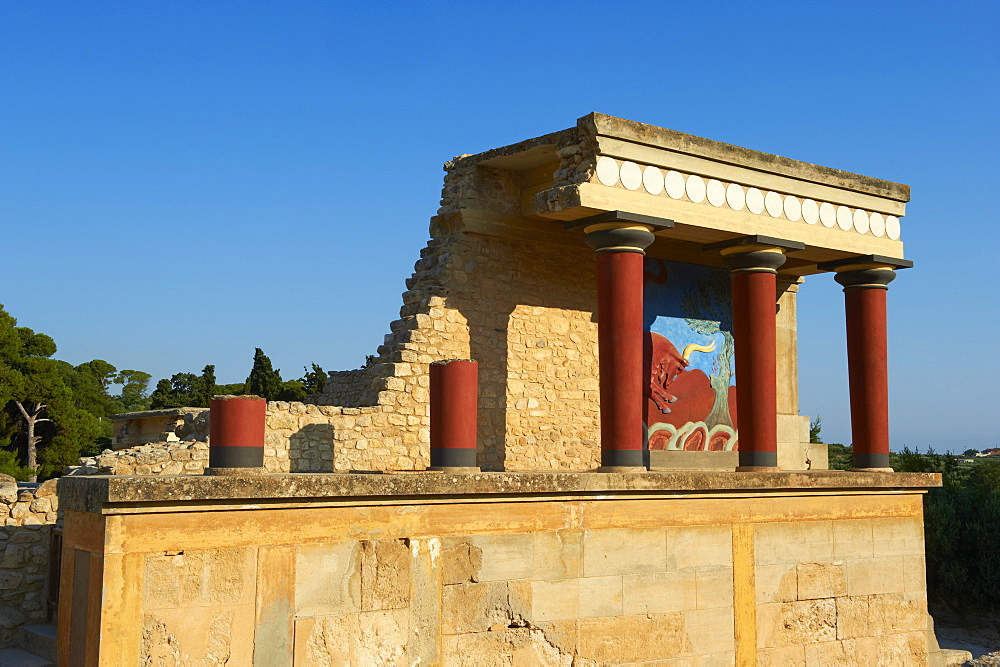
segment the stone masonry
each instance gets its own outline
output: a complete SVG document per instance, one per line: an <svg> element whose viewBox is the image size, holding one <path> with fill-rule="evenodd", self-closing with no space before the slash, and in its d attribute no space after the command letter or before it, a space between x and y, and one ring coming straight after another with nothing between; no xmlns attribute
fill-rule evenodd
<svg viewBox="0 0 1000 667"><path fill-rule="evenodd" d="M50 480L38 486L35 491L19 490L14 481L0 481L0 514L4 524L0 531L0 647L11 645L19 627L27 623L44 623L47 619L47 587L51 533L57 521L59 508L55 480Z"/></svg>

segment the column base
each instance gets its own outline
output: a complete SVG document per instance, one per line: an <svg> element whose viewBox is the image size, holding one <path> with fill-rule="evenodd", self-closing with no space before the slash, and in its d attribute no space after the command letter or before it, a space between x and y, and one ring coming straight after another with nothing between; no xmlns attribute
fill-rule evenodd
<svg viewBox="0 0 1000 667"><path fill-rule="evenodd" d="M759 466L750 465L746 466L737 466L735 470L738 472L780 472L781 468L774 466Z"/></svg>
<svg viewBox="0 0 1000 667"><path fill-rule="evenodd" d="M207 467L203 474L209 476L258 476L268 474L264 467Z"/></svg>
<svg viewBox="0 0 1000 667"><path fill-rule="evenodd" d="M644 466L618 466L612 465L610 466L601 466L594 472L605 473L629 473L648 472L648 469Z"/></svg>
<svg viewBox="0 0 1000 667"><path fill-rule="evenodd" d="M425 470L449 473L467 474L478 473L482 472L481 468L476 466L430 466Z"/></svg>
<svg viewBox="0 0 1000 667"><path fill-rule="evenodd" d="M863 468L852 468L850 472L895 472L891 467L865 467Z"/></svg>

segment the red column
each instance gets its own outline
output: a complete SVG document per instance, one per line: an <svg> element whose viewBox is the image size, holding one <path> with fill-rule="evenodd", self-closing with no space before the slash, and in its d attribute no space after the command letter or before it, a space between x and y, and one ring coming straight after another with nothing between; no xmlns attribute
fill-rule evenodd
<svg viewBox="0 0 1000 667"><path fill-rule="evenodd" d="M479 472L476 462L477 434L478 363L471 360L449 360L431 363L430 368L430 412L431 468L467 472Z"/></svg>
<svg viewBox="0 0 1000 667"><path fill-rule="evenodd" d="M888 382L886 300L888 285L896 276L892 268L878 267L842 271L834 277L840 284L844 285L854 466L854 470L889 469Z"/></svg>
<svg viewBox="0 0 1000 667"><path fill-rule="evenodd" d="M266 413L266 400L256 396L216 396L211 399L210 408L210 441L208 474L222 472L234 469L251 469L262 470L264 463L264 440Z"/></svg>
<svg viewBox="0 0 1000 667"><path fill-rule="evenodd" d="M602 471L630 471L646 469L643 426L643 278L644 248L654 241L651 231L646 226L609 223L586 227L586 242L596 250L598 337L599 351Z"/></svg>
<svg viewBox="0 0 1000 667"><path fill-rule="evenodd" d="M776 303L777 299L776 270L786 261L783 252L776 248L755 249L747 252L740 248L726 249L725 262L732 271L732 287L739 440L739 471L777 470L777 389L776 366Z"/></svg>

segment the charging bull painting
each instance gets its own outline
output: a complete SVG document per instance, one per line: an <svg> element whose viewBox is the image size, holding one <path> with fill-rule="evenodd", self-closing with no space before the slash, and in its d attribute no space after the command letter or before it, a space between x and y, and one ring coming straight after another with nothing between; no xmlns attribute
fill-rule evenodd
<svg viewBox="0 0 1000 667"><path fill-rule="evenodd" d="M644 300L645 333L644 337L645 419L648 446L649 450L680 450L729 451L738 449L730 277L728 270L647 258L645 267Z"/></svg>

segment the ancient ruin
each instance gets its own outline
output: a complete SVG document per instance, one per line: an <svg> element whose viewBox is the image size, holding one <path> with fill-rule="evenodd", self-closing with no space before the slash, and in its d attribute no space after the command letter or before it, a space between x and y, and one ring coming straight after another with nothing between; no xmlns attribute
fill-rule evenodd
<svg viewBox="0 0 1000 667"><path fill-rule="evenodd" d="M622 664L679 659L685 664L924 664L941 659L927 615L921 497L939 476L889 470L886 290L898 270L909 267L900 238L908 187L594 113L564 130L447 163L441 203L393 324L368 366L332 374L324 392L299 403L213 401L210 443L176 437L99 457L57 484L63 526L57 608L61 665L185 664L296 665L373 664ZM798 404L796 298L805 279L838 281L844 288L855 464L853 472L827 471L825 445L811 445Z"/></svg>

